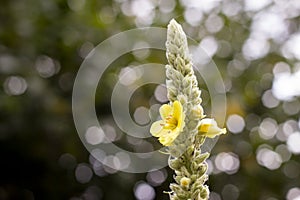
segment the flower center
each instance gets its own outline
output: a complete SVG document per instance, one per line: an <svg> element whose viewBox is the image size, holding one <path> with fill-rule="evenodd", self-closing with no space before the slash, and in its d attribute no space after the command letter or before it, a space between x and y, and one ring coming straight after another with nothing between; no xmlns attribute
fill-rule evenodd
<svg viewBox="0 0 300 200"><path fill-rule="evenodd" d="M211 124L203 124L199 127L199 131L202 132L208 133L206 132L208 132L210 127L211 127Z"/></svg>
<svg viewBox="0 0 300 200"><path fill-rule="evenodd" d="M172 130L176 128L178 124L178 122L176 118L175 119L172 115L168 115L170 116L166 117L165 124L164 122L163 127L166 129L170 129Z"/></svg>

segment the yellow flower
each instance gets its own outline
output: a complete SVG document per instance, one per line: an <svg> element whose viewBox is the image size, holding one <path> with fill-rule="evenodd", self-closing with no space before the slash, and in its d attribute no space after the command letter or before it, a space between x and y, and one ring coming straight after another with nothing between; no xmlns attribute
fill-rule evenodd
<svg viewBox="0 0 300 200"><path fill-rule="evenodd" d="M219 135L224 134L227 132L225 127L222 129L217 126L217 122L213 119L207 118L200 120L200 124L198 128L200 134L207 137L212 138Z"/></svg>
<svg viewBox="0 0 300 200"><path fill-rule="evenodd" d="M168 104L165 104L161 106L159 111L162 119L153 123L150 129L150 133L154 136L159 138L159 142L165 146L170 146L180 133L183 129L184 125L184 119L185 117L181 103L179 101L175 101L172 106Z"/></svg>

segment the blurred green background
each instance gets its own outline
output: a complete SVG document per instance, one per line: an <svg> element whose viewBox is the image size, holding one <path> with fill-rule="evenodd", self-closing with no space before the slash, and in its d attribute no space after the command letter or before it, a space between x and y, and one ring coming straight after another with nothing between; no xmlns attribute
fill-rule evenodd
<svg viewBox="0 0 300 200"><path fill-rule="evenodd" d="M199 42L199 46L211 56L221 72L226 90L227 100L227 115L225 125L229 133L219 139L208 162L210 176L208 184L211 188L211 200L257 199L261 200L300 199L300 123L299 119L300 107L300 20L300 3L296 0L246 0L242 1L226 0L199 1L189 0L116 0L112 1L76 0L26 0L3 0L0 6L0 179L0 200L21 199L68 199L72 200L123 199L169 199L162 191L168 191L168 185L172 180L172 171L167 168L158 171L141 174L132 174L109 169L93 158L80 141L73 122L71 105L72 99L72 87L77 72L84 59L91 50L102 41L117 33L138 27L156 26L165 27L170 19L174 18L182 24L186 34ZM157 53L141 52L122 57L115 62L102 81L105 87L97 91L96 104L97 113L112 121L110 106L110 98L111 92L120 74L138 64L152 62L166 63L164 52ZM144 116L152 104L165 102L165 89L154 84L140 88L132 98L131 105L132 117ZM203 90L204 108L209 105L209 96L205 84L200 81L200 86ZM127 138L123 132L113 139L123 141ZM127 139L129 149L138 142ZM136 151L148 151L147 147L139 146ZM143 118L135 117L137 122L144 123ZM117 127L109 127L118 132Z"/></svg>

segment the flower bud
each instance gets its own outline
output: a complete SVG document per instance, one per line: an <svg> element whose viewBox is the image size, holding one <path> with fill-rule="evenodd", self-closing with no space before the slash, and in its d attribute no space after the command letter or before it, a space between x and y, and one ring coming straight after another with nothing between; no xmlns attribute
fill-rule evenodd
<svg viewBox="0 0 300 200"><path fill-rule="evenodd" d="M182 177L184 178L181 178L180 183L181 187L188 188L191 182L191 179L186 177Z"/></svg>

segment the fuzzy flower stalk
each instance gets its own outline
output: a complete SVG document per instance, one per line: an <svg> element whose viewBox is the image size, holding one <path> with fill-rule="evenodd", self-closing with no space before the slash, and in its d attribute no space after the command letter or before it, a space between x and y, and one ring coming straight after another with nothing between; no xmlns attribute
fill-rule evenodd
<svg viewBox="0 0 300 200"><path fill-rule="evenodd" d="M153 136L158 137L160 143L165 146L168 146L170 156L169 159L169 167L175 171L175 183L171 183L169 195L171 200L205 200L209 198L209 190L205 183L209 177L206 173L208 165L205 161L209 156L209 152L201 153L201 147L207 137L211 138L226 133L226 128L220 129L214 119L206 118L201 104L202 100L200 96L201 92L198 87L198 83L193 70L191 58L188 48L187 39L182 27L173 19L168 26L166 47L167 49L166 55L168 60L166 67L166 74L167 78L166 83L168 94L169 104L162 105L160 109L161 120L153 123L151 127L150 131Z"/></svg>

